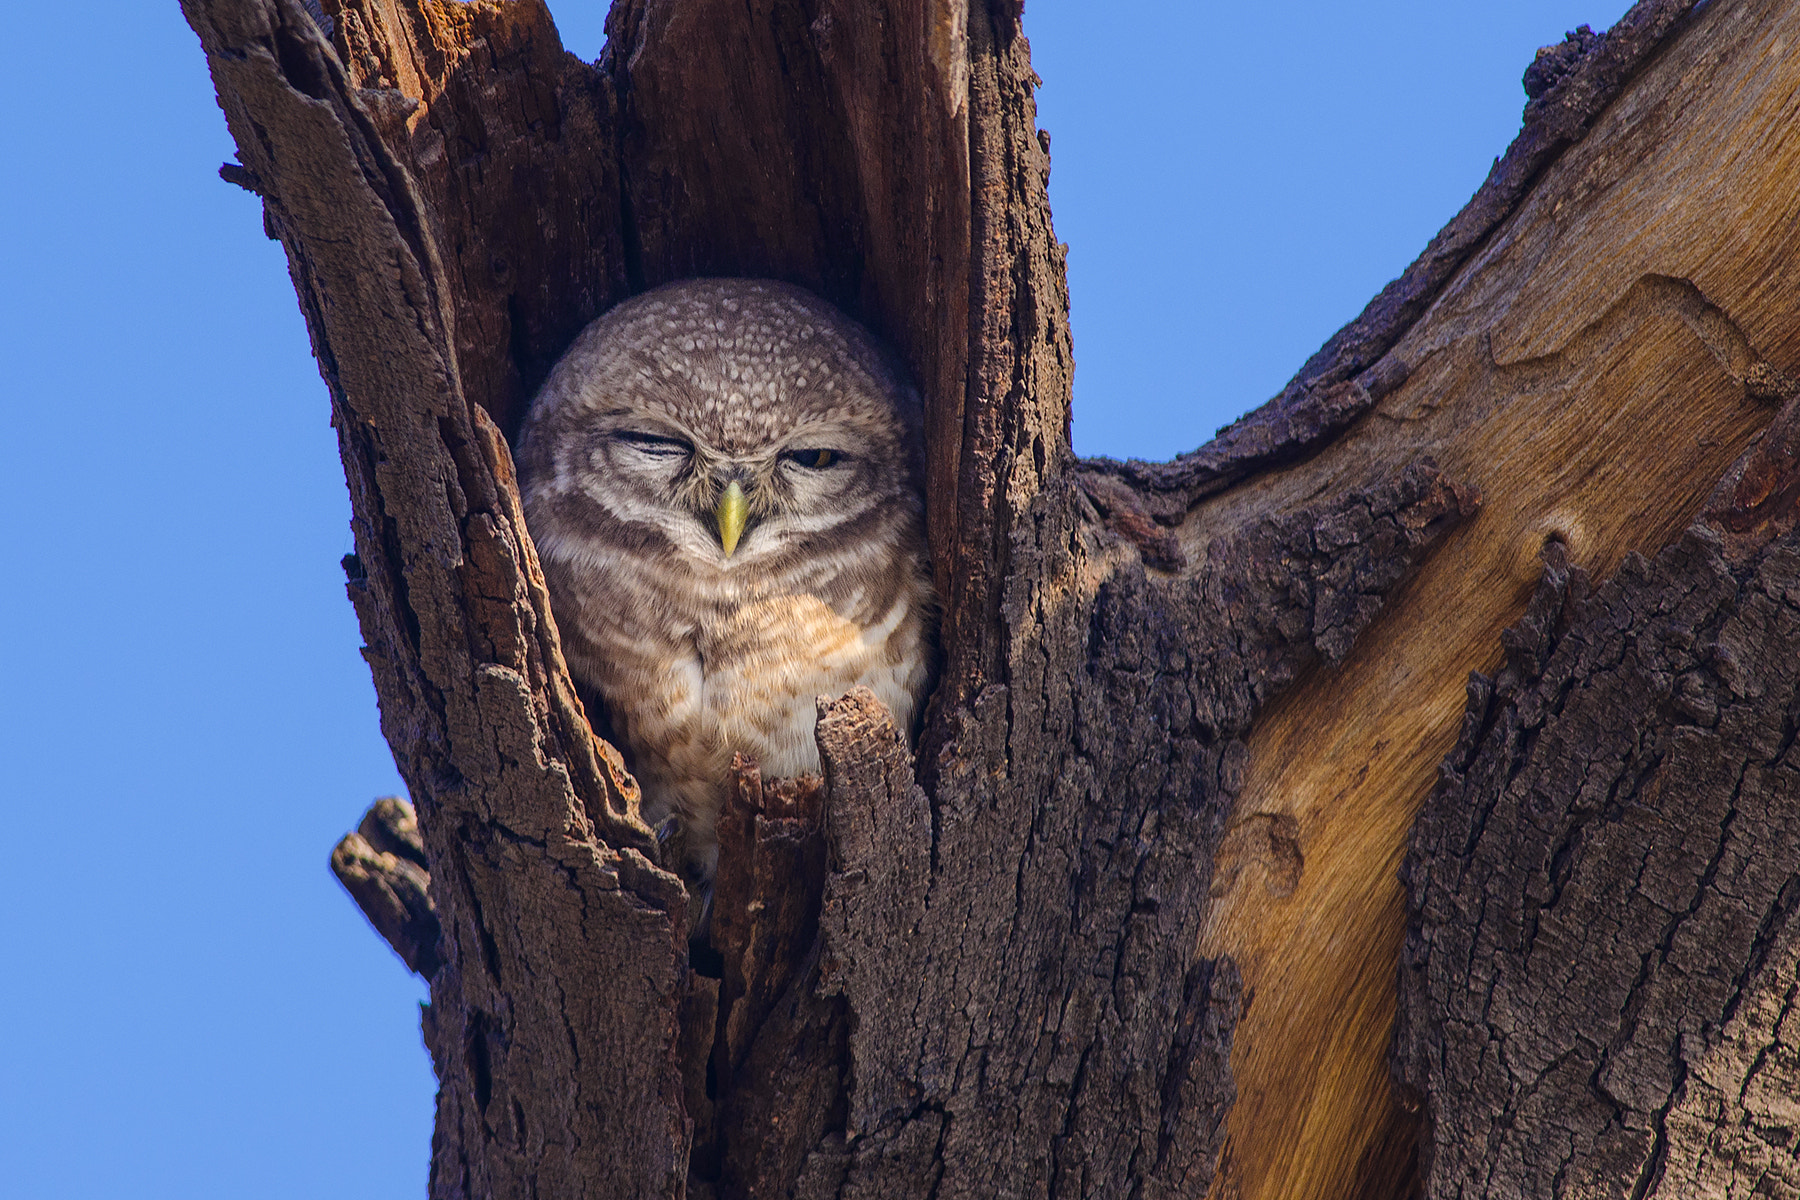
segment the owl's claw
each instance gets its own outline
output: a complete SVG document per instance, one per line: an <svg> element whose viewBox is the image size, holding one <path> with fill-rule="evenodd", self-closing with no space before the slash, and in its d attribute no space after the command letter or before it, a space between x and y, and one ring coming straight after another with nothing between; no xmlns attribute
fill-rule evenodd
<svg viewBox="0 0 1800 1200"><path fill-rule="evenodd" d="M658 846L665 846L680 829L679 816L671 815L657 825L654 830L654 835Z"/></svg>

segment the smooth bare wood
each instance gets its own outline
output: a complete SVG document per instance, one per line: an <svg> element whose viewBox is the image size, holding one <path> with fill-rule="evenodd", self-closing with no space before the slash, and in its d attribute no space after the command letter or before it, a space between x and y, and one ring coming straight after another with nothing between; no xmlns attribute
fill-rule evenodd
<svg viewBox="0 0 1800 1200"><path fill-rule="evenodd" d="M1669 37L1679 32L1698 5L1696 0L1640 0L1602 35L1575 35L1541 51L1525 75L1530 101L1525 108L1523 127L1466 206L1449 221L1411 265L1309 359L1278 396L1220 431L1213 440L1166 463L1096 461L1131 483L1147 513L1166 523L1178 524L1195 502L1229 487L1258 470L1304 458L1343 433L1405 379L1404 363L1388 354L1468 260L1529 195L1545 170L1573 143L1582 139Z"/></svg>

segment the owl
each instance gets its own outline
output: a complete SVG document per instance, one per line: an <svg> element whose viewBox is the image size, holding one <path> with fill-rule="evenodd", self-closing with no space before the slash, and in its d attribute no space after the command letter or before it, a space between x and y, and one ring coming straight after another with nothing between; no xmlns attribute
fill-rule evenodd
<svg viewBox="0 0 1800 1200"><path fill-rule="evenodd" d="M930 684L935 601L928 575L918 471L918 396L870 334L819 298L793 286L761 280L704 279L675 282L629 300L588 325L554 368L528 411L517 456L526 521L539 553L568 664L576 678L600 695L641 787L644 818L667 834L690 882L705 888L717 866L716 824L735 751L753 757L769 777L819 771L815 701L864 684L909 728Z"/></svg>

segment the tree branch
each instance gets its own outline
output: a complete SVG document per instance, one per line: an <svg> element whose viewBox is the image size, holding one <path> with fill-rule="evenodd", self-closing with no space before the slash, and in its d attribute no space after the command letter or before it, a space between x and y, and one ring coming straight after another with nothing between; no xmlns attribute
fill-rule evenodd
<svg viewBox="0 0 1800 1200"><path fill-rule="evenodd" d="M429 981L442 963L439 948L440 924L430 896L426 854L411 804L390 796L377 801L364 816L357 830L342 838L331 854L330 868L375 929L413 972Z"/></svg>

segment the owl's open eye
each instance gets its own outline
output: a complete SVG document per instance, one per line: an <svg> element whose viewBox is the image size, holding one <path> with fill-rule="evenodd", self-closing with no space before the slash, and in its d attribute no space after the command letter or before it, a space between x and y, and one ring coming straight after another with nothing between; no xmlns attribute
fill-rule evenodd
<svg viewBox="0 0 1800 1200"><path fill-rule="evenodd" d="M810 469L823 469L829 467L841 457L840 452L830 449L819 448L784 451L781 457L785 460Z"/></svg>
<svg viewBox="0 0 1800 1200"><path fill-rule="evenodd" d="M635 431L620 431L613 434L614 438L638 451L654 457L688 457L693 451L692 445L683 439Z"/></svg>

